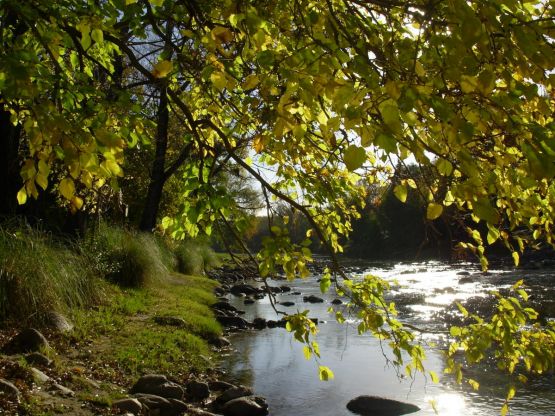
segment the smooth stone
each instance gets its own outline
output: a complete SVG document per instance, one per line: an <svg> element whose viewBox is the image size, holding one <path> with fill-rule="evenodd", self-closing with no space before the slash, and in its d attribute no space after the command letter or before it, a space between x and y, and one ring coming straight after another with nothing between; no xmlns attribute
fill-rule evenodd
<svg viewBox="0 0 555 416"><path fill-rule="evenodd" d="M312 303L323 303L324 301L323 299L319 297L314 295L309 295L311 296L307 296L303 297L303 301L305 302Z"/></svg>
<svg viewBox="0 0 555 416"><path fill-rule="evenodd" d="M217 302L211 305L212 308L224 311L229 311L236 312L238 311L237 308L236 308L227 302L221 301L219 302Z"/></svg>
<svg viewBox="0 0 555 416"><path fill-rule="evenodd" d="M294 291L294 292L289 293L292 295L301 295L302 293L298 291Z"/></svg>
<svg viewBox="0 0 555 416"><path fill-rule="evenodd" d="M52 364L52 360L47 357L43 354L37 352L33 352L28 354L24 357L27 363L29 364L42 366L47 367L51 365Z"/></svg>
<svg viewBox="0 0 555 416"><path fill-rule="evenodd" d="M286 326L287 321L283 319L282 320L276 321L272 320L268 320L267 323L268 328L274 328L278 327L285 328Z"/></svg>
<svg viewBox="0 0 555 416"><path fill-rule="evenodd" d="M280 288L282 292L282 293L291 292L291 287L285 285L281 285L283 286L280 286Z"/></svg>
<svg viewBox="0 0 555 416"><path fill-rule="evenodd" d="M150 375L146 375L140 378L131 389L129 393L144 393L162 397L167 399L171 398L178 399L182 399L185 393L183 388L179 385L168 380L165 375L151 374Z"/></svg>
<svg viewBox="0 0 555 416"><path fill-rule="evenodd" d="M220 395L216 398L216 402L221 403L225 403L229 401L240 397L249 396L253 395L252 389L242 386L235 386L226 390Z"/></svg>
<svg viewBox="0 0 555 416"><path fill-rule="evenodd" d="M167 399L156 395L139 393L133 396L144 406L148 409L147 415L174 416L182 415L189 410L189 406L181 400L171 398Z"/></svg>
<svg viewBox="0 0 555 416"><path fill-rule="evenodd" d="M240 397L226 402L222 408L222 413L226 416L263 416L268 414L267 407L265 408L258 403L253 397Z"/></svg>
<svg viewBox="0 0 555 416"><path fill-rule="evenodd" d="M129 412L133 414L139 414L142 412L143 406L140 401L134 398L126 398L115 401L112 405L112 408L121 412Z"/></svg>
<svg viewBox="0 0 555 416"><path fill-rule="evenodd" d="M20 392L16 386L10 382L4 379L0 379L0 395L4 395L9 397L10 398L15 398L15 399L19 398L20 394Z"/></svg>
<svg viewBox="0 0 555 416"><path fill-rule="evenodd" d="M50 377L41 371L31 366L30 371L33 379L36 384L43 384L49 381Z"/></svg>
<svg viewBox="0 0 555 416"><path fill-rule="evenodd" d="M243 303L246 305L250 304L254 304L255 302L256 301L250 298L246 298Z"/></svg>
<svg viewBox="0 0 555 416"><path fill-rule="evenodd" d="M186 322L183 318L171 316L155 316L153 319L156 324L162 325L180 327L184 327L186 326Z"/></svg>
<svg viewBox="0 0 555 416"><path fill-rule="evenodd" d="M61 333L71 332L74 328L74 325L63 315L58 312L54 311L50 311L46 313L45 319L47 326Z"/></svg>
<svg viewBox="0 0 555 416"><path fill-rule="evenodd" d="M231 342L226 338L222 336L214 338L213 338L209 340L210 344L213 345L218 348L222 348L227 347L231 345Z"/></svg>
<svg viewBox="0 0 555 416"><path fill-rule="evenodd" d="M209 385L210 390L217 391L223 391L228 389L234 387L232 384L224 381L214 380L208 382L208 387Z"/></svg>
<svg viewBox="0 0 555 416"><path fill-rule="evenodd" d="M219 416L219 415L200 409L196 408L192 408L190 407L187 412L187 415L194 416Z"/></svg>
<svg viewBox="0 0 555 416"><path fill-rule="evenodd" d="M263 318L258 317L253 320L252 325L255 329L259 329L259 330L263 329L267 327L267 321Z"/></svg>
<svg viewBox="0 0 555 416"><path fill-rule="evenodd" d="M248 295L255 295L259 293L259 290L251 285L245 284L238 284L231 287L230 292L235 295L241 294Z"/></svg>
<svg viewBox="0 0 555 416"><path fill-rule="evenodd" d="M7 344L1 350L8 353L17 353L36 352L50 349L50 345L44 336L37 330L32 328L29 328L22 331L9 340Z"/></svg>
<svg viewBox="0 0 555 416"><path fill-rule="evenodd" d="M190 380L186 385L186 393L188 398L194 401L202 401L210 396L210 389L208 384L204 382L200 382L195 380Z"/></svg>
<svg viewBox="0 0 555 416"><path fill-rule="evenodd" d="M295 304L294 302L290 301L283 301L285 302L281 302L278 304L286 307L294 306Z"/></svg>
<svg viewBox="0 0 555 416"><path fill-rule="evenodd" d="M72 397L76 394L72 390L68 388L57 383L53 383L51 387L50 391L52 391L63 396L70 397Z"/></svg>
<svg viewBox="0 0 555 416"><path fill-rule="evenodd" d="M348 402L347 409L354 413L364 416L394 416L407 414L416 412L420 410L420 408L412 404L402 402L390 399L374 396L363 395L355 398Z"/></svg>

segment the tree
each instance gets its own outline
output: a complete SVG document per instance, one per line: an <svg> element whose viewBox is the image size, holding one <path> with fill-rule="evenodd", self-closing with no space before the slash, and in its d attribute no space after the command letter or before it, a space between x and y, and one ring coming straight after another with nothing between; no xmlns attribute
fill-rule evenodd
<svg viewBox="0 0 555 416"><path fill-rule="evenodd" d="M115 58L121 57L147 81L158 86L160 101L157 129L163 129L167 111L180 120L186 133L183 146L188 156L183 168L182 213L162 221L175 237L210 231L217 218L237 218L236 202L213 180L224 166L238 166L256 179L267 196L287 203L305 216L312 230L333 256L342 251L341 238L349 233L359 205L364 205L365 184L390 178L396 162L409 159L438 173L419 190L426 202L427 219L436 220L448 205L469 213L476 222L485 224L487 234L468 226L468 240L462 245L476 254L486 269L486 246L500 240L511 250L516 265L525 246L541 239L553 245L555 153L554 122L554 13L552 1L476 0L417 0L409 2L374 0L211 2L149 0L113 0L97 3L6 0L2 28L1 92L5 111L9 111L15 124L23 127L28 148L21 172L25 186L17 193L20 204L54 179L61 195L78 209L81 204L76 182L93 189L97 181L112 180L121 174L122 149L145 130L130 93L120 95L116 104L99 85L94 70L107 79L113 78ZM499 359L512 372L516 357L531 357L527 370L538 373L553 367L554 326L519 330L534 316L515 299L501 300L497 324L482 322L452 334L472 359L479 359L483 350L495 346ZM402 351L410 353L409 372L422 369L422 349L414 340L412 329L395 320L395 308L382 300L387 283L372 276L361 282L351 282L336 262L321 282L326 291L336 273L337 290L350 296L363 322L360 328L390 341L395 364L403 364ZM305 275L310 249L290 242L284 226L272 229L274 240L261 251L259 270L265 278L281 266L289 277ZM289 326L298 339L306 341L309 352L317 352L308 339L315 328L304 315L290 317ZM139 57L132 42L148 41L155 35L165 43L156 60ZM29 30L18 37L15 22L25 22ZM266 179L260 168L274 167L274 179ZM408 181L400 182L396 193L407 193ZM486 343L478 342L477 334L488 332ZM60 165L55 178L49 173L54 164ZM530 231L513 235L516 228ZM461 371L453 361L451 371Z"/></svg>

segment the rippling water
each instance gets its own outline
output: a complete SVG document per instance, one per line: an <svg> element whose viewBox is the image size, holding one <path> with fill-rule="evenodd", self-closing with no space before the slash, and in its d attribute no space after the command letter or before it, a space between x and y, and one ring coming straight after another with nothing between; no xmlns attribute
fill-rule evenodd
<svg viewBox="0 0 555 416"><path fill-rule="evenodd" d="M486 364L471 369L467 375L480 382L479 392L457 385L451 376L443 374L444 363L442 353L428 347L426 368L440 374L440 384L434 384L420 375L415 379L399 379L394 369L386 365L379 342L369 335L359 336L353 326L338 323L327 311L334 294L321 296L316 278L291 282L292 292L299 291L301 295L287 293L277 296L277 301L293 301L295 306L278 308L290 312L311 309L310 316L322 320L317 338L321 351L321 364L331 367L335 374L335 379L327 382L319 382L316 362L304 360L302 348L285 329L279 328L245 332L229 336L235 349L224 363L224 369L236 380L252 386L256 394L267 398L272 416L332 416L353 415L345 407L349 400L361 394L376 395L413 403L423 409L414 415L435 415L430 402L434 400L441 416L492 415L499 414L510 379ZM497 270L484 275L470 265L451 265L435 262L381 265L359 262L348 267L354 278L370 273L397 281L398 285L390 295L404 306L399 306L402 318L406 321L433 328L443 325L437 318L456 300L460 301L487 296L489 291L508 288L522 277L545 305L555 301L552 290L555 280L555 270L513 272ZM555 376L549 375L518 388L517 396L511 402L511 415L555 415ZM232 304L245 311L247 320L255 318L278 319L267 298L245 306L242 298L230 297ZM322 297L327 301L322 304L307 304L301 299L310 293ZM280 286L283 281L271 283ZM442 341L436 337L429 341Z"/></svg>

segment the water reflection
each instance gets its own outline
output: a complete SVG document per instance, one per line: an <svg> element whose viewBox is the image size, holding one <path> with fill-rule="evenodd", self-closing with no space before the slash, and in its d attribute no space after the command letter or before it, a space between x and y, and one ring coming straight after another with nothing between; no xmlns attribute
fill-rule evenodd
<svg viewBox="0 0 555 416"><path fill-rule="evenodd" d="M493 415L499 413L509 380L489 365L474 367L468 375L480 383L480 390L476 393L468 386L458 386L450 376L442 375L444 366L442 352L428 348L426 368L440 374L440 383L436 385L420 375L415 380L399 378L393 368L386 365L379 342L370 336L359 336L354 328L356 321L352 320L352 325L340 325L326 312L334 296L326 297L325 304L304 304L301 297L312 294L321 296L316 278L305 281L296 281L291 284L293 292L298 291L303 295L283 294L277 300L295 302L295 306L283 309L289 311L311 309L311 315L327 322L321 326L318 337L323 363L335 371L335 380L320 383L317 374L317 364L304 359L301 345L292 340L291 335L281 328L235 334L231 338L237 352L231 355L224 365L232 378L252 386L255 393L268 398L272 416L353 415L344 407L350 399L362 394L371 394L414 403L422 409L417 415L434 415L433 402L440 415ZM416 324L436 325L437 315L455 300L463 300L475 297L485 297L494 286L509 287L522 276L504 271L496 271L486 276L466 265L450 267L438 262L387 265L387 267L368 265L362 270L358 267L352 269L354 275L359 277L369 272L398 281L394 299L410 299L401 309L405 318ZM519 389L519 395L513 400L511 415L555 415L554 379L546 377ZM258 318L277 319L267 299L245 306L241 298L231 298L232 304L246 311L246 319ZM539 282L545 286L547 276L554 276L547 273ZM438 337L431 337L429 341L438 341Z"/></svg>

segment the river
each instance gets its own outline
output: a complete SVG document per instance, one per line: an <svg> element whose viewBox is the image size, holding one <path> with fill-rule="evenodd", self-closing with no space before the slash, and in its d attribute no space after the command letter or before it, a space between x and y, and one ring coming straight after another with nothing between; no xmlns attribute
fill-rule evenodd
<svg viewBox="0 0 555 416"><path fill-rule="evenodd" d="M300 310L310 309L310 316L321 320L317 337L321 352L321 364L330 367L335 372L335 379L325 382L319 381L316 362L305 360L301 346L284 328L277 328L235 333L229 337L234 348L223 364L223 368L231 379L252 386L255 393L268 399L271 416L332 416L353 415L345 407L349 400L361 394L382 396L416 404L422 409L414 415L434 415L431 400L441 416L498 415L511 379L487 363L471 369L468 375L480 383L479 391L475 391L469 386L458 386L452 376L443 374L444 362L442 353L434 347L427 347L426 369L435 371L440 377L438 385L420 375L413 379L399 378L393 368L387 365L378 341L369 335L358 335L354 325L339 324L327 310L335 297L332 293L324 295L320 293L317 275L305 280L269 282L273 285L289 284L293 292L277 295L277 301L293 301L295 306L278 308L291 313ZM351 261L346 269L355 278L371 273L391 280L396 279L399 285L390 295L400 303L400 317L408 322L429 328L444 329L445 325L437 316L443 316L451 310L453 301L478 301L493 290L506 290L520 278L524 278L537 299L551 307L554 301L555 269L521 271L493 270L484 275L471 264L451 265L439 262L399 263L384 264ZM518 388L517 396L511 401L511 415L555 415L555 376L547 375ZM244 299L230 295L230 302L239 309L244 310L246 320L258 317L275 320L279 319L266 298L249 305L244 305ZM303 297L312 294L325 298L324 304L303 303ZM441 344L441 335L428 335L426 341Z"/></svg>

